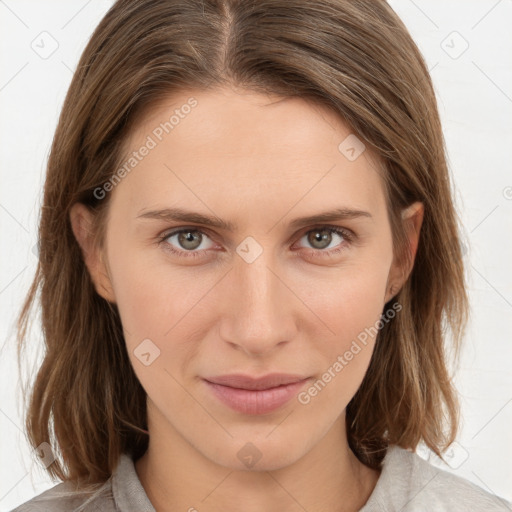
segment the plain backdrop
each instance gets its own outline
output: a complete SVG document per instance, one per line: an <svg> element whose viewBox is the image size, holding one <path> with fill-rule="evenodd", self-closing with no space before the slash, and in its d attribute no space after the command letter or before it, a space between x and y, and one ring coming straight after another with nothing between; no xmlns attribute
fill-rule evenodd
<svg viewBox="0 0 512 512"><path fill-rule="evenodd" d="M461 396L463 421L459 438L447 456L448 465L436 460L426 449L418 449L422 457L508 500L512 500L512 371L512 281L510 269L512 258L512 127L512 0L391 0L391 4L405 23L426 59L435 85L447 146L450 167L456 186L456 202L464 227L464 247L472 312L456 382ZM0 219L1 241L0 264L0 511L7 511L55 484L38 465L24 435L20 388L15 349L15 319L33 276L37 259L37 228L47 157L63 100L79 57L95 27L113 2L104 0L32 1L0 0L0 152L1 158ZM32 361L35 365L41 356L41 331L35 328L30 352Z"/></svg>

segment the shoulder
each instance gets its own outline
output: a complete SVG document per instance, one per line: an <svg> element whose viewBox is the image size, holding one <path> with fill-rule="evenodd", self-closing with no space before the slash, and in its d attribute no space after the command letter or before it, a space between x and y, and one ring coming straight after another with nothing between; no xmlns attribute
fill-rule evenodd
<svg viewBox="0 0 512 512"><path fill-rule="evenodd" d="M469 510L484 510L488 512L496 512L509 510L510 504L506 501L488 492L467 480L432 465L414 453L397 446L390 446L384 460L380 477L372 494L361 512L401 510L403 512L417 512L427 510L434 510L438 512L465 512Z"/></svg>
<svg viewBox="0 0 512 512"><path fill-rule="evenodd" d="M10 512L117 512L121 510L128 512L156 512L149 500L137 475L132 457L126 453L122 453L119 458L118 463L111 476L107 481L90 490L78 489L75 482L67 481L61 483L31 499Z"/></svg>
<svg viewBox="0 0 512 512"><path fill-rule="evenodd" d="M94 492L79 491L71 482L62 482L38 495L14 509L10 512L90 512L100 510L106 512L116 512L116 508L112 496L110 481L108 481Z"/></svg>

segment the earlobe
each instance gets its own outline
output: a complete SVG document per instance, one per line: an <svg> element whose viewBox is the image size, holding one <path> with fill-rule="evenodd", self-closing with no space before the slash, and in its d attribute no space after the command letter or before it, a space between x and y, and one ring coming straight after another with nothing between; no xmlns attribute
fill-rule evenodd
<svg viewBox="0 0 512 512"><path fill-rule="evenodd" d="M84 262L91 277L93 283L98 294L106 300L115 304L115 298L111 282L101 249L94 244L93 214L83 203L75 203L70 210L70 221L73 233L81 250Z"/></svg>

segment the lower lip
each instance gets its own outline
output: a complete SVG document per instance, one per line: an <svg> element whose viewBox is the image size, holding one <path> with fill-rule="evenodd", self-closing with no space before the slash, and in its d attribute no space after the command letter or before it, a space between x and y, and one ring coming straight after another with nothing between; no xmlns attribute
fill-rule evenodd
<svg viewBox="0 0 512 512"><path fill-rule="evenodd" d="M206 383L219 400L236 411L246 414L255 415L268 413L277 410L297 395L308 379L293 383L264 390L250 390L230 387L209 382L205 380Z"/></svg>

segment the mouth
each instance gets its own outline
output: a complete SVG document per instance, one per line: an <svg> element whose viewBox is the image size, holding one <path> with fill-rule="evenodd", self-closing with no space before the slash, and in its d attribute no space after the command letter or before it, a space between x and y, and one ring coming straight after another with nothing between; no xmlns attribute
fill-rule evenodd
<svg viewBox="0 0 512 512"><path fill-rule="evenodd" d="M298 375L284 374L271 374L260 377L255 377L237 374L239 375L228 375L203 379L211 392L219 401L236 411L244 414L255 415L273 412L288 403L301 389L310 378Z"/></svg>

